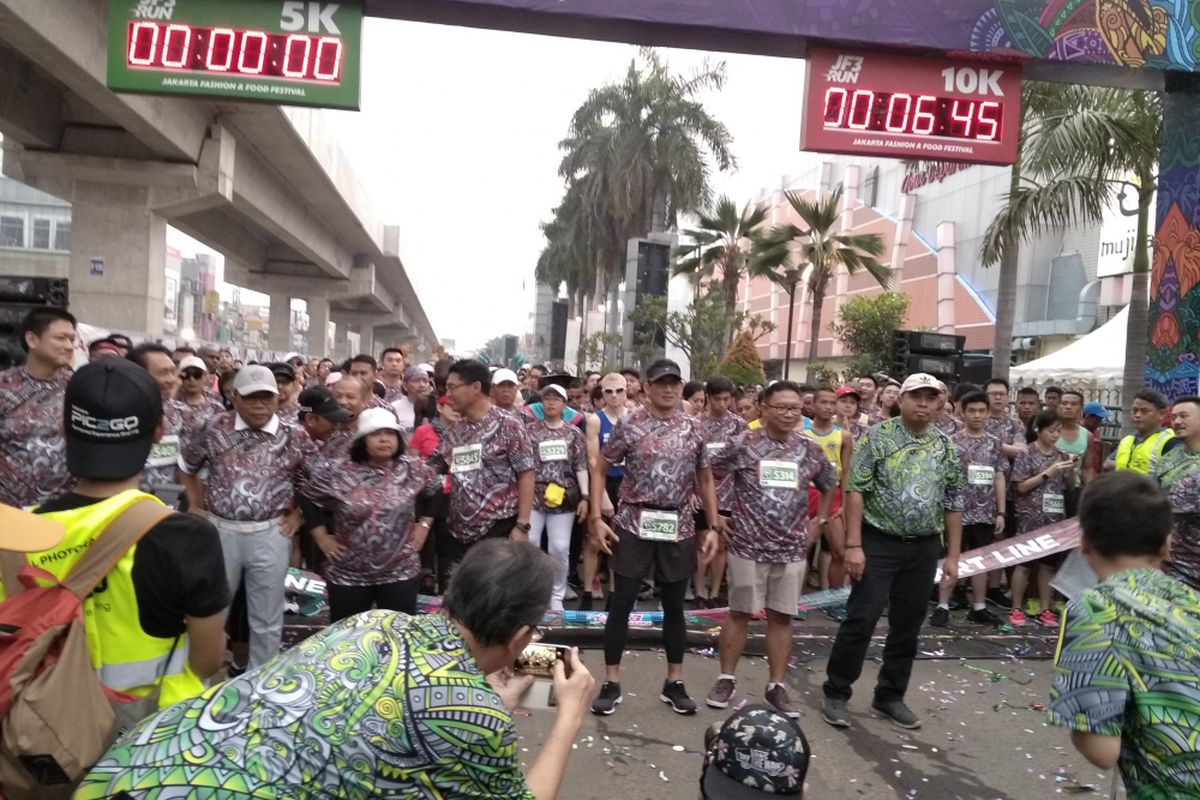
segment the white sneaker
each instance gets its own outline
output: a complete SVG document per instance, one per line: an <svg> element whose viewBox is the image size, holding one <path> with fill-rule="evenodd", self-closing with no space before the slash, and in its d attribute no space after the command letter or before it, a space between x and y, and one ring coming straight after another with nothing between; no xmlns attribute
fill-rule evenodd
<svg viewBox="0 0 1200 800"><path fill-rule="evenodd" d="M692 601L695 599L692 587L689 582L685 595L685 601Z"/></svg>
<svg viewBox="0 0 1200 800"><path fill-rule="evenodd" d="M578 595L569 584L565 590L564 596L564 600L569 601L578 599Z"/></svg>

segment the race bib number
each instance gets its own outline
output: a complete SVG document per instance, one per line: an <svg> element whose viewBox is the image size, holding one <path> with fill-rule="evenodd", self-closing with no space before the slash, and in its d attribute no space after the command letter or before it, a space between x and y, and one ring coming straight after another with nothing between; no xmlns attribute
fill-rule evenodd
<svg viewBox="0 0 1200 800"><path fill-rule="evenodd" d="M767 488L798 489L798 465L792 462L764 460L759 463L759 477L760 487Z"/></svg>
<svg viewBox="0 0 1200 800"><path fill-rule="evenodd" d="M180 443L178 435L163 435L160 441L154 444L147 459L146 466L151 467L161 467L176 464L180 450Z"/></svg>
<svg viewBox="0 0 1200 800"><path fill-rule="evenodd" d="M565 461L568 457L568 443L564 440L548 440L539 443L539 458L543 462Z"/></svg>
<svg viewBox="0 0 1200 800"><path fill-rule="evenodd" d="M978 465L968 465L967 476L969 485L985 486L989 486L993 485L995 473L994 468L990 466Z"/></svg>
<svg viewBox="0 0 1200 800"><path fill-rule="evenodd" d="M679 530L679 514L672 512L648 510L642 510L639 516L638 529L637 534L640 539L655 541L670 542L678 542Z"/></svg>
<svg viewBox="0 0 1200 800"><path fill-rule="evenodd" d="M451 474L462 474L477 471L482 468L482 442L453 448L450 469Z"/></svg>
<svg viewBox="0 0 1200 800"><path fill-rule="evenodd" d="M705 448L707 453L710 457L714 456L721 452L726 447L726 442L710 442L705 444Z"/></svg>
<svg viewBox="0 0 1200 800"><path fill-rule="evenodd" d="M1043 495L1043 512L1049 514L1061 514L1065 513L1065 509L1064 496L1060 494L1053 494L1047 493Z"/></svg>

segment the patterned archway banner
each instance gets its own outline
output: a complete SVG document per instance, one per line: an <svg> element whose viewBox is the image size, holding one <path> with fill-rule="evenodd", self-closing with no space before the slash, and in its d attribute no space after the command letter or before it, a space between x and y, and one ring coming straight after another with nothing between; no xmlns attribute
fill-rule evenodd
<svg viewBox="0 0 1200 800"><path fill-rule="evenodd" d="M914 46L952 53L963 52L1011 55L1052 61L1114 64L1135 68L1194 70L1200 54L1197 3L1180 0L367 0L368 15L593 38L679 44L685 35L691 47L749 50L780 55L798 52L793 38L868 44Z"/></svg>

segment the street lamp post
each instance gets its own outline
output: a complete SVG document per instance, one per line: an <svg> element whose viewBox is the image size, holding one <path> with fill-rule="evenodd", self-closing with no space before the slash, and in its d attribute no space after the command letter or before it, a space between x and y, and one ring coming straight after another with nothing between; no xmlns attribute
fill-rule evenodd
<svg viewBox="0 0 1200 800"><path fill-rule="evenodd" d="M788 319L785 347L785 360L783 374L784 380L789 380L793 329L795 292L800 278L800 271L794 268L790 268L785 271L784 276L785 285L789 296Z"/></svg>

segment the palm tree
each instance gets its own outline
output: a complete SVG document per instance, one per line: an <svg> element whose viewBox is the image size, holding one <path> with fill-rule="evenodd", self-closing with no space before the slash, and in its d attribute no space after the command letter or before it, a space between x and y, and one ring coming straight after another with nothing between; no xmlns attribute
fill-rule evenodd
<svg viewBox="0 0 1200 800"><path fill-rule="evenodd" d="M722 194L711 210L698 215L698 228L684 232L691 240L674 269L674 275L689 275L697 285L703 281L719 278L728 318L732 319L736 309L738 287L742 276L746 273L750 254L756 240L763 233L757 229L767 220L768 210L762 203L752 206L748 202L740 212L732 199ZM725 345L730 345L735 332L730 325L725 333Z"/></svg>
<svg viewBox="0 0 1200 800"><path fill-rule="evenodd" d="M1162 132L1162 98L1159 92L1063 85L1057 88L1027 128L1023 148L1019 183L1008 196L1007 203L987 229L981 251L984 264L999 262L1012 244L1048 231L1082 223L1098 223L1114 198L1124 199L1131 187L1137 198L1137 228L1121 396L1127 401L1143 386L1148 332L1149 247L1148 243L1150 207L1156 190L1156 171Z"/></svg>
<svg viewBox="0 0 1200 800"><path fill-rule="evenodd" d="M710 115L698 98L704 91L721 89L726 79L725 64L705 64L691 75L674 75L654 50L644 49L640 55L644 65L632 60L623 80L594 89L574 114L567 137L559 143L564 153L559 172L568 184L579 183L587 229L600 263L594 274L598 297L611 290L609 330L618 329L616 288L623 276L627 239L676 225L680 214L703 208L711 201L710 163L724 171L737 166L731 150L732 137L725 125Z"/></svg>
<svg viewBox="0 0 1200 800"><path fill-rule="evenodd" d="M786 192L785 197L804 227L791 223L776 226L764 238L752 259L751 273L765 275L781 285L788 285L787 266L791 263L801 268L809 267L808 288L812 306L806 380L811 383L815 380L821 314L830 281L839 267L845 267L851 275L865 269L885 290L891 285L892 269L876 259L884 252L884 240L879 234L849 234L836 232L840 217L841 185L834 192L822 199L811 202L798 192Z"/></svg>

